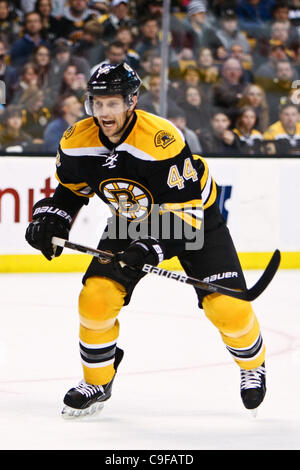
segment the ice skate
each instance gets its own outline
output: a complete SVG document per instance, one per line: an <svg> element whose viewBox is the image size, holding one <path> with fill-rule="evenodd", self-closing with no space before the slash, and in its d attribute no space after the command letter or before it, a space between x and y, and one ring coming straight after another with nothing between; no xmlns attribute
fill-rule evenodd
<svg viewBox="0 0 300 470"><path fill-rule="evenodd" d="M266 383L265 378L266 372L265 367L265 363L257 368L248 370L242 368L240 372L241 376L241 397L244 405L247 409L251 410L251 414L256 417L257 409L262 402L264 398L266 391Z"/></svg>
<svg viewBox="0 0 300 470"><path fill-rule="evenodd" d="M64 397L64 407L62 411L62 416L65 418L75 418L84 416L93 415L100 412L104 406L104 402L108 400L111 396L113 383L116 373L112 380L108 383L104 385L95 385L89 384L82 380L77 386L70 389ZM119 348L116 348L116 352L114 366L116 372L125 352Z"/></svg>

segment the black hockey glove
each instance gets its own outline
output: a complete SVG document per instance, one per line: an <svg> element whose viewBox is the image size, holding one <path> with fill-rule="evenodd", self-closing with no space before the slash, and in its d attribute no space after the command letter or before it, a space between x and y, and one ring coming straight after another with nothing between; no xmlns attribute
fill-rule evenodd
<svg viewBox="0 0 300 470"><path fill-rule="evenodd" d="M49 260L60 255L63 249L62 247L56 247L55 253L51 240L53 236L62 237L60 238L68 239L70 229L72 220L71 216L65 211L59 208L54 204L52 198L45 198L36 203L33 208L33 219L27 228L25 236L28 243L33 247L41 251L45 257Z"/></svg>
<svg viewBox="0 0 300 470"><path fill-rule="evenodd" d="M123 262L126 266L136 270L140 270L144 264L156 265L163 261L164 257L164 250L160 243L153 238L147 238L149 239L134 240L124 252L117 253L114 260L122 265Z"/></svg>

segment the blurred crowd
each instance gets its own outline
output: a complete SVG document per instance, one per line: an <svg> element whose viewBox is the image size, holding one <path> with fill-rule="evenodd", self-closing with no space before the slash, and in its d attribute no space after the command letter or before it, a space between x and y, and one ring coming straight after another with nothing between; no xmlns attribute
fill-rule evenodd
<svg viewBox="0 0 300 470"><path fill-rule="evenodd" d="M300 155L300 79L298 80L300 68L300 0L171 0L171 9L168 41L169 45L167 97L167 116L184 134L192 152L207 155ZM87 82L93 71L102 63L128 62L138 73L143 81L137 108L160 115L160 102L162 57L162 32L163 0L0 0L0 122L0 152L55 154L63 132L77 121L86 117L83 106Z"/></svg>

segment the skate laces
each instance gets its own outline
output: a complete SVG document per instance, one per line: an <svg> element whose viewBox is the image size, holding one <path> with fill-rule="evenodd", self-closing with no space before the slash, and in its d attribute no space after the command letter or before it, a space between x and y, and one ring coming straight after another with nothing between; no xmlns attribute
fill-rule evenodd
<svg viewBox="0 0 300 470"><path fill-rule="evenodd" d="M75 388L77 391L88 398L92 397L95 394L100 392L104 393L104 389L103 386L99 385L95 385L89 384L84 381L81 381Z"/></svg>
<svg viewBox="0 0 300 470"><path fill-rule="evenodd" d="M262 384L262 380L261 379L264 374L265 376L266 370L265 372L265 368L263 365L255 369L245 370L247 369L241 369L241 390L243 390L253 388L260 388Z"/></svg>

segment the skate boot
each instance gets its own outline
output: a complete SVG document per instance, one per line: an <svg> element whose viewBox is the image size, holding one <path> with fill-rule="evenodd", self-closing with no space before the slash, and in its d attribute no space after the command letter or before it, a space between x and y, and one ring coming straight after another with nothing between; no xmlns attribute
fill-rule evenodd
<svg viewBox="0 0 300 470"><path fill-rule="evenodd" d="M244 405L247 409L252 410L252 413L255 417L256 413L255 409L256 410L263 400L266 392L266 383L265 378L266 372L265 367L265 363L257 368L248 370L244 369L240 369L241 379L241 397Z"/></svg>
<svg viewBox="0 0 300 470"><path fill-rule="evenodd" d="M83 380L75 387L70 389L64 397L64 407L62 411L62 416L65 418L74 418L89 415L93 415L101 410L104 406L104 402L108 400L111 396L113 383L116 373L111 381L104 385L96 385L88 384ZM116 372L125 352L117 347L116 352L114 366Z"/></svg>

